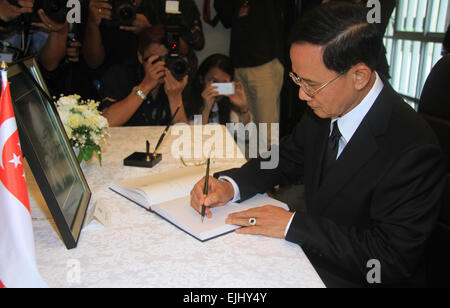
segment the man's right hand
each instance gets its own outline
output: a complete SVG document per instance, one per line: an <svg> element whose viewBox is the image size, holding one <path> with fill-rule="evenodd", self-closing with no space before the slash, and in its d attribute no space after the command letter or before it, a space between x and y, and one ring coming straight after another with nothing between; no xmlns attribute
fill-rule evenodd
<svg viewBox="0 0 450 308"><path fill-rule="evenodd" d="M9 0L2 0L0 4L0 19L6 22L12 21L21 15L25 13L31 13L33 12L34 0L19 0L18 3L20 7L13 5L12 5L7 1Z"/></svg>
<svg viewBox="0 0 450 308"><path fill-rule="evenodd" d="M155 55L143 60L144 61L142 64L145 70L145 77L141 84L142 88L144 92L153 90L157 86L163 82L165 75L165 61L158 61L159 57Z"/></svg>
<svg viewBox="0 0 450 308"><path fill-rule="evenodd" d="M208 194L205 200L203 193L204 189L205 177L195 185L190 194L191 198L191 207L200 213L201 213L203 204L206 206L206 211L205 213L208 218L212 218L212 214L209 208L217 207L225 205L233 199L234 195L234 190L233 186L230 182L226 181L222 182L213 177L209 177L209 181Z"/></svg>
<svg viewBox="0 0 450 308"><path fill-rule="evenodd" d="M102 19L111 20L112 16L112 7L108 2L108 0L91 0L89 6L89 14L88 23L91 23L97 25L95 26L99 26L102 20Z"/></svg>

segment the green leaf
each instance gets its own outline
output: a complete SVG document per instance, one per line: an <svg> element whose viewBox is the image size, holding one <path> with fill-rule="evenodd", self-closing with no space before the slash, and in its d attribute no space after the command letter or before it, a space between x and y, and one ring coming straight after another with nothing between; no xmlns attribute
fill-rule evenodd
<svg viewBox="0 0 450 308"><path fill-rule="evenodd" d="M94 152L97 156L101 167L102 163L101 152L101 148L97 145L93 144L89 144L80 148L80 152L78 156L78 160L81 164L82 160L87 162L91 161L94 155Z"/></svg>

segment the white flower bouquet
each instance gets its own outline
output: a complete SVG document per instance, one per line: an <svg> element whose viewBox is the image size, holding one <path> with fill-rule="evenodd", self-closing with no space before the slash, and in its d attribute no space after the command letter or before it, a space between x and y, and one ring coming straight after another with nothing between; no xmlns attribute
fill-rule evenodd
<svg viewBox="0 0 450 308"><path fill-rule="evenodd" d="M57 102L57 109L73 148L78 151L77 158L80 163L83 161L89 162L96 152L100 165L102 164L101 153L101 147L109 135L108 131L109 125L107 120L98 110L99 103L92 100L83 101L79 95L72 95L68 96L61 96Z"/></svg>

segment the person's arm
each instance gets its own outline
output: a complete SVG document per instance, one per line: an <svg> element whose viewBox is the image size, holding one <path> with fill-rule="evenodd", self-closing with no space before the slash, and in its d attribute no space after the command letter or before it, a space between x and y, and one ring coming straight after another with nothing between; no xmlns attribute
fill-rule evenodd
<svg viewBox="0 0 450 308"><path fill-rule="evenodd" d="M68 23L58 24L51 20L45 13L41 8L38 12L41 19L41 23L33 23L33 25L38 27L44 29L49 32L47 40L45 44L38 53L39 61L44 68L48 71L53 71L57 69L60 63L66 55L67 49Z"/></svg>
<svg viewBox="0 0 450 308"><path fill-rule="evenodd" d="M237 82L234 82L235 86L235 94L231 95L228 96L232 104L234 105L238 112L243 124L246 125L251 122L251 116L249 108L246 94L244 88L241 83Z"/></svg>
<svg viewBox="0 0 450 308"><path fill-rule="evenodd" d="M120 29L125 31L129 31L134 33L138 35L144 30L152 26L145 15L143 14L136 14L136 18L131 26L120 26Z"/></svg>
<svg viewBox="0 0 450 308"><path fill-rule="evenodd" d="M104 109L103 114L108 120L110 127L121 126L127 123L132 116L133 116L144 100L139 96L131 92L126 98ZM166 70L164 61L152 62L157 60L159 56L151 56L145 64L145 68L146 74L143 81L137 86L146 96L160 84L160 79L164 77Z"/></svg>
<svg viewBox="0 0 450 308"><path fill-rule="evenodd" d="M193 49L198 51L202 50L205 46L205 39L201 23L199 19L194 21L194 25L191 30L192 40L191 42Z"/></svg>
<svg viewBox="0 0 450 308"><path fill-rule="evenodd" d="M364 280L368 271L366 265L369 260L376 259L380 261L381 267L382 283L387 284L404 282L414 275L418 265L423 257L427 241L431 234L440 209L439 204L445 184L445 165L440 149L435 146L421 146L404 153L386 176L381 180L378 188L374 191L371 203L367 207L370 211L372 225L368 228L359 228L355 226L340 225L330 219L297 213L286 238L289 241L301 244L304 249L315 257L341 268L349 274Z"/></svg>
<svg viewBox="0 0 450 308"><path fill-rule="evenodd" d="M81 43L77 41L73 42L70 42L69 46L67 46L67 53L66 51L67 58L69 62L75 63L79 62L80 58L80 53Z"/></svg>
<svg viewBox="0 0 450 308"><path fill-rule="evenodd" d="M131 92L126 98L120 101L115 103L109 107L103 110L102 114L108 121L110 127L117 127L125 125L135 113L144 101L141 97ZM139 89L146 95L155 87L150 84L143 82L138 85Z"/></svg>
<svg viewBox="0 0 450 308"><path fill-rule="evenodd" d="M34 0L18 0L18 4L20 7L13 5L11 5L7 0L3 0L1 1L0 2L0 19L5 22L9 22L17 18L21 15L27 13L31 13L33 12Z"/></svg>
<svg viewBox="0 0 450 308"><path fill-rule="evenodd" d="M85 60L88 66L93 69L97 68L102 65L105 59L105 50L102 41L101 33L99 27L102 20L103 19L111 20L111 11L112 7L107 0L91 0L89 4L89 14L88 19L86 25L85 35L82 48L82 52Z"/></svg>
<svg viewBox="0 0 450 308"><path fill-rule="evenodd" d="M191 48L195 50L202 50L205 45L205 40L204 36L202 23L200 14L197 6L195 2L191 0L182 2L182 14L183 24L186 28L186 32L180 37L179 46L179 53L186 56Z"/></svg>
<svg viewBox="0 0 450 308"><path fill-rule="evenodd" d="M195 185L190 194L191 198L191 207L200 213L202 212L202 206L205 205L206 209L205 213L208 218L212 218L212 213L210 209L211 208L223 206L233 199L235 194L234 188L231 182L227 181L222 181L218 180L214 177L210 177L208 183L208 195L205 200L203 193L205 178L201 180Z"/></svg>
<svg viewBox="0 0 450 308"><path fill-rule="evenodd" d="M208 207L212 207L224 205L229 201L236 198L235 194L239 195L238 199L243 202L251 198L259 193L265 193L276 185L295 182L299 180L303 174L303 165L304 147L303 143L305 131L305 121L304 117L294 130L292 134L281 141L279 155L280 153L279 164L275 169L266 169L261 167L262 159L252 159L240 168L232 169L214 174L214 177L226 180L225 182L217 183L216 191L211 190L206 200L202 197L203 189L201 182L197 183L191 193L191 206L198 211L204 203Z"/></svg>
<svg viewBox="0 0 450 308"><path fill-rule="evenodd" d="M273 145L270 151L273 153L279 152L278 162L274 168L266 163L274 157L252 159L241 167L217 173L217 177L227 176L235 180L240 191L241 201L245 201L260 193L264 193L271 189L275 186L299 182L303 178L304 166L304 145L305 135L308 131L307 126L307 121L311 121L310 117L304 116L300 122L294 129L292 133L281 140L279 146Z"/></svg>

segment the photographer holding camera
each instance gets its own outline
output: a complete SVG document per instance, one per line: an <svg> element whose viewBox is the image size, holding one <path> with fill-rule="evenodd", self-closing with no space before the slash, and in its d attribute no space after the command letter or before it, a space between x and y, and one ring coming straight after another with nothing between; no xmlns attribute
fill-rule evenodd
<svg viewBox="0 0 450 308"><path fill-rule="evenodd" d="M95 69L102 68L107 70L109 66L120 63L132 65L136 64L137 37L142 30L154 24L161 24L168 25L168 15L165 8L166 0L160 0L144 1L140 0L90 0L88 21L86 27L86 35L83 46L83 53L90 68ZM204 45L204 38L198 8L193 0L182 0L179 7L180 26L183 30L177 43L178 52L182 55L187 57L192 67L196 67L196 57L194 51L202 49Z"/></svg>
<svg viewBox="0 0 450 308"><path fill-rule="evenodd" d="M2 0L0 3L0 20L1 40L4 45L9 45L13 50L17 50L18 54L13 57L12 61L18 60L19 58L30 55L37 55L40 63L46 71L52 71L57 68L68 52L66 44L68 32L68 23L63 18L56 20L51 19L48 14L53 13L50 11L44 11L45 6L40 2L33 0ZM55 18L56 15L51 17Z"/></svg>
<svg viewBox="0 0 450 308"><path fill-rule="evenodd" d="M111 74L106 74L102 80L101 95L104 99L100 107L111 126L138 126L165 125L169 124L178 107L181 107L172 123L187 122L183 105L182 94L188 82L188 75L178 76L176 70L172 73L165 65L170 52L166 46L164 25L156 25L142 31L139 37L138 57L140 65L136 71L126 65L116 65L111 68Z"/></svg>
<svg viewBox="0 0 450 308"><path fill-rule="evenodd" d="M2 45L6 46L1 54L1 59L9 63L16 61L28 56L36 56L49 91L52 96L58 96L62 93L69 94L76 93L82 96L95 98L96 90L87 76L89 72L80 54L81 46L82 24L67 22L67 15L69 11L66 0L1 0L0 5L0 32ZM80 0L81 8L85 10L87 1ZM8 54L9 49L13 52Z"/></svg>
<svg viewBox="0 0 450 308"><path fill-rule="evenodd" d="M153 0L151 1L146 1L144 6L150 17L150 21L154 24L164 24L166 27L166 32L172 32L175 28L179 35L177 39L179 54L187 58L193 73L198 68L198 60L195 52L203 49L205 45L205 38L204 36L200 13L196 4L193 0L170 1L175 7L170 7L165 0Z"/></svg>
<svg viewBox="0 0 450 308"><path fill-rule="evenodd" d="M139 10L142 0L132 1L90 0L88 17L86 25L86 34L84 38L82 51L89 67L93 69L97 69L103 66L103 69L115 64L126 63L130 65L137 65L136 53L137 47L137 34L150 24L146 16ZM136 9L135 18L132 22L134 27L132 32L130 28L124 29L119 28L117 24L121 24L121 20L117 21L118 17L113 13L118 10L116 7L118 2L124 3L118 6L120 7L128 3L127 9L131 11ZM133 18L129 16L128 20L123 20L122 23L127 23Z"/></svg>

